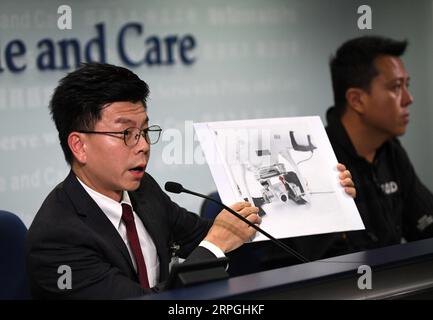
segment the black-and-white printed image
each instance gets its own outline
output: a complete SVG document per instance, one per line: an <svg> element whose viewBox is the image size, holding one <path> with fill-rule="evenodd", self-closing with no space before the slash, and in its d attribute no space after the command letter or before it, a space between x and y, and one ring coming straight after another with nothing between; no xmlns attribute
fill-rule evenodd
<svg viewBox="0 0 433 320"><path fill-rule="evenodd" d="M222 200L227 204L242 200L249 202L260 208L259 214L262 218L262 227L272 235L280 238L348 230L362 229L363 225L352 199L346 196L338 183L338 174L335 168L337 162L320 119L316 117L301 117L297 118L266 119L205 123L194 125ZM258 234L255 240L265 240L264 236Z"/></svg>

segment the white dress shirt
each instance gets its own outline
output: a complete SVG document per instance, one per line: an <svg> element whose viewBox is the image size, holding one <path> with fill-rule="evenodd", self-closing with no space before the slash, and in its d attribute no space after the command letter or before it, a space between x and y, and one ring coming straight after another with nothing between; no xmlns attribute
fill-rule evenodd
<svg viewBox="0 0 433 320"><path fill-rule="evenodd" d="M128 241L127 236L126 227L121 218L122 216L122 208L121 204L125 203L129 205L133 208L128 193L124 190L122 200L120 203L95 191L86 185L77 177L78 180L91 197L94 200L114 226L123 240L128 249L135 270L137 270L135 260ZM133 209L133 213L140 244L145 262L149 284L150 287L154 287L159 281L159 259L154 242L147 231L141 220Z"/></svg>

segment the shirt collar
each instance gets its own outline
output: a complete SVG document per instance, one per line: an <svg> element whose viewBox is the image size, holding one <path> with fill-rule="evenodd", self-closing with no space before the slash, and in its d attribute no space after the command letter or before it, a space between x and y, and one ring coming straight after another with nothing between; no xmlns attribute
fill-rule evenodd
<svg viewBox="0 0 433 320"><path fill-rule="evenodd" d="M356 158L360 158L357 153L343 125L341 121L341 117L338 113L336 107L332 107L328 109L326 114L327 122L327 133L333 143L337 144L348 152L352 157Z"/></svg>
<svg viewBox="0 0 433 320"><path fill-rule="evenodd" d="M352 143L348 134L341 121L341 117L335 107L332 107L327 110L326 116L327 120L327 126L326 130L332 144L337 144L345 150L352 158L357 159L371 165L370 163L366 161L363 157L359 156L355 148ZM389 143L388 141L378 148L376 152L373 164L379 160L377 160L383 152L383 151Z"/></svg>
<svg viewBox="0 0 433 320"><path fill-rule="evenodd" d="M121 222L122 212L122 208L121 204L126 203L132 207L132 206L128 192L123 191L122 199L120 203L96 191L89 187L77 177L77 179L79 182L90 196L97 204L114 226L118 230Z"/></svg>

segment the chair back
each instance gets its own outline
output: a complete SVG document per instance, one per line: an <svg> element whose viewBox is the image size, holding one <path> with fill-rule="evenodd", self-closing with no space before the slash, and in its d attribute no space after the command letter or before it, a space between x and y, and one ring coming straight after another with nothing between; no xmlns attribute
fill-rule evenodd
<svg viewBox="0 0 433 320"><path fill-rule="evenodd" d="M18 216L12 213L5 211L0 211L0 300L21 300L30 299L30 293L27 275L25 253L25 241L27 232L27 228Z"/></svg>

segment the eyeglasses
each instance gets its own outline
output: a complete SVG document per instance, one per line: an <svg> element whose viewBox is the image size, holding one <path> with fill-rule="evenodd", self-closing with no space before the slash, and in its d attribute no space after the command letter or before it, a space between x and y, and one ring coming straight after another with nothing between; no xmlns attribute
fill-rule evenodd
<svg viewBox="0 0 433 320"><path fill-rule="evenodd" d="M103 134L112 136L118 138L122 138L114 135L118 134L122 134L125 145L129 147L133 147L137 145L142 135L145 140L149 145L156 144L159 140L161 134L162 128L158 125L153 125L144 129L140 129L135 127L131 127L119 132L98 131L78 130L77 132L89 134Z"/></svg>

